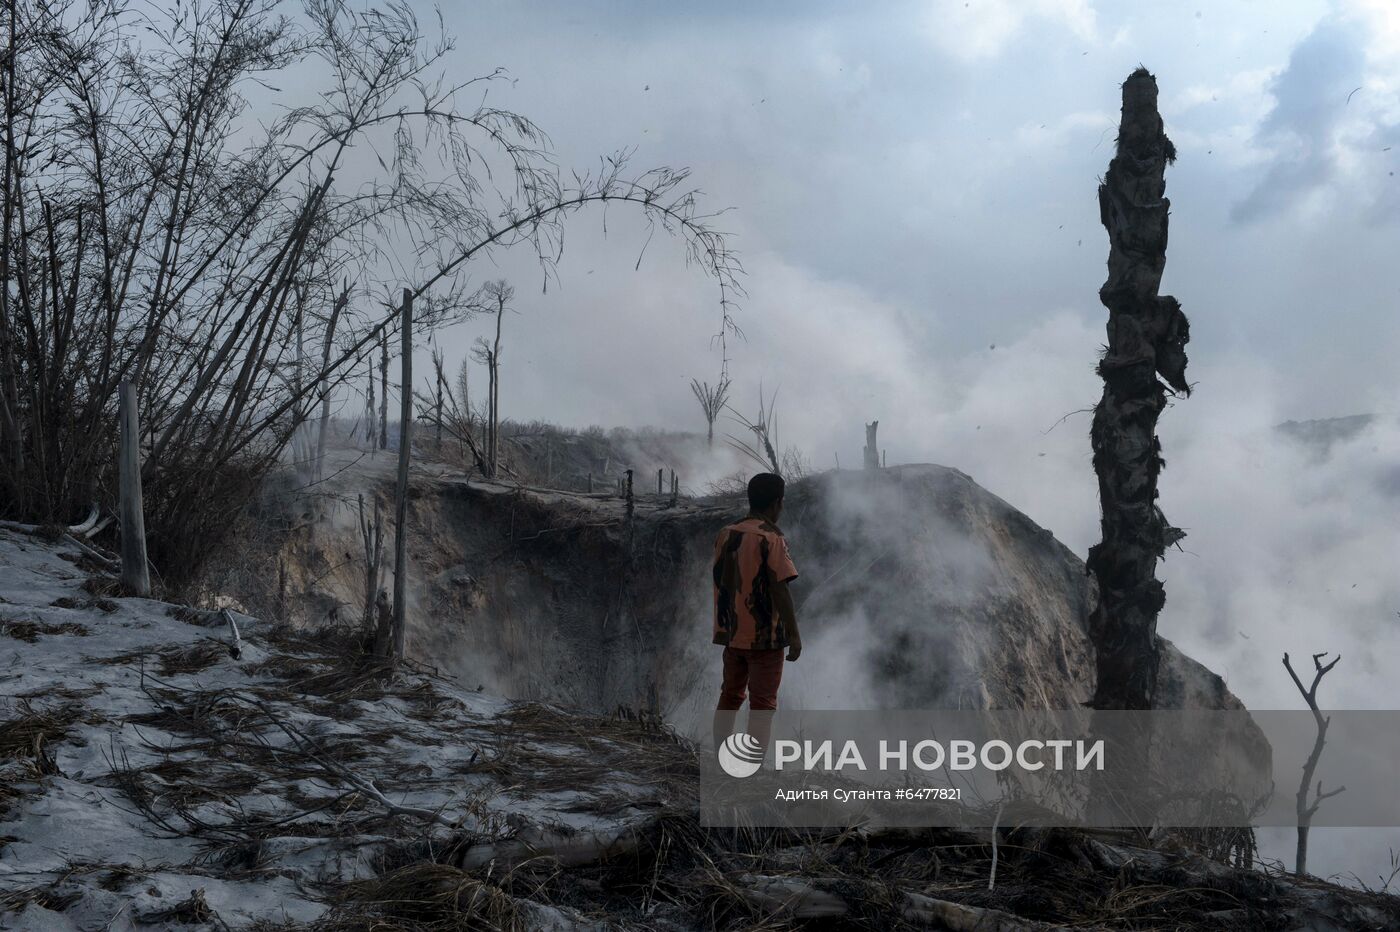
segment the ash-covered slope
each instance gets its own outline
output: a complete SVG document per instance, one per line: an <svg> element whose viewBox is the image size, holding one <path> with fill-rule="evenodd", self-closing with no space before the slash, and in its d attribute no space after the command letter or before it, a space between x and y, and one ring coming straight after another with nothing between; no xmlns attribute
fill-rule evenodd
<svg viewBox="0 0 1400 932"><path fill-rule="evenodd" d="M120 595L115 579L85 570L81 553L0 528L0 867L0 929L51 932L105 929L415 929L410 903L458 916L462 929L596 929L578 913L508 891L511 882L488 884L477 878L551 851L595 860L602 850L655 829L655 813L693 795L694 758L688 747L655 723L601 719L486 696L410 670L392 671L359 653L350 630L333 628L313 635L238 614L239 646L220 614Z"/></svg>
<svg viewBox="0 0 1400 932"><path fill-rule="evenodd" d="M0 805L0 929L45 932L86 930L354 932L369 930L507 930L511 932L735 932L757 928L1027 930L1252 928L1327 930L1394 929L1400 921L1398 898L1232 867L1203 856L1200 838L1168 836L1154 849L1118 833L1015 829L978 833L950 830L708 830L696 823L696 750L657 721L593 715L539 704L510 704L410 670L389 671L358 652L346 626L302 634L272 620L243 617L239 656L230 653L231 633L214 613L119 595L112 579L66 546L0 529Z"/></svg>
<svg viewBox="0 0 1400 932"><path fill-rule="evenodd" d="M793 584L807 651L785 674L784 702L813 708L1076 707L1092 694L1094 661L1086 626L1094 589L1080 559L1031 520L957 470L931 465L911 465L873 471L832 471L792 484L782 522L802 576ZM430 475L427 467L415 475L411 505L411 573L416 600L411 648L420 658L502 694L561 701L606 711L620 706L655 710L684 725L712 706L719 651L709 644L711 547L717 530L746 511L741 497L670 500L638 485L633 507L612 492L589 495ZM290 560L294 579L315 609L305 621L359 617L363 583L357 536L344 510L307 550L298 548ZM1238 707L1220 678L1166 644L1158 697L1162 707ZM385 497L385 479L350 471L341 475L343 502L358 481Z"/></svg>

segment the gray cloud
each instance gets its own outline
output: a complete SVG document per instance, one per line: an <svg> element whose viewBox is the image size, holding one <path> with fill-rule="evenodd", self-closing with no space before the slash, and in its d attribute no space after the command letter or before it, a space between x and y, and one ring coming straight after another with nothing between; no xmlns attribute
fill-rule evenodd
<svg viewBox="0 0 1400 932"><path fill-rule="evenodd" d="M1363 82L1364 43L1356 25L1333 16L1323 19L1293 51L1286 66L1270 87L1276 104L1257 129L1257 142L1275 150L1270 167L1262 179L1232 210L1233 219L1243 222L1257 221L1278 213L1334 178L1337 171L1337 133L1350 102L1348 98Z"/></svg>

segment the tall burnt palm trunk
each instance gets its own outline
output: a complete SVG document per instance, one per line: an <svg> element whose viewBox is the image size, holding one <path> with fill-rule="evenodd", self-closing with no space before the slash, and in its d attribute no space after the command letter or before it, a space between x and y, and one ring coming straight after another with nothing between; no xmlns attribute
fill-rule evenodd
<svg viewBox="0 0 1400 932"><path fill-rule="evenodd" d="M1158 88L1154 77L1141 67L1122 84L1122 114L1116 154L1099 189L1101 220L1110 237L1108 278L1100 290L1100 299L1109 312L1106 352L1097 369L1105 385L1094 414L1091 439L1100 497L1102 541L1090 549L1087 566L1098 582L1099 602L1091 618L1091 633L1097 649L1097 688L1091 705L1098 709L1146 709L1152 707L1158 663L1157 617L1165 601L1164 586L1155 576L1156 561L1185 533L1169 525L1158 506L1158 476L1163 464L1156 426L1169 392L1190 394L1185 377L1188 322L1174 297L1158 295L1167 246L1169 202L1165 195L1164 170L1176 156L1157 109Z"/></svg>

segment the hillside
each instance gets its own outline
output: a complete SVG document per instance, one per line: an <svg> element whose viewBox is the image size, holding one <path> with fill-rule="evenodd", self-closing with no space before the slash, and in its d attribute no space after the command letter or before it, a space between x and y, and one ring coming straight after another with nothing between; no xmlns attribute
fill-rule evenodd
<svg viewBox="0 0 1400 932"><path fill-rule="evenodd" d="M594 715L536 703L511 703L410 668L392 673L365 660L344 628L311 632L234 613L237 641L225 615L124 596L88 556L38 537L0 529L0 647L9 662L0 679L0 928L23 930L642 930L787 928L812 919L829 929L920 928L967 930L1178 928L1382 929L1400 922L1397 899L1227 867L1170 840L1159 850L1118 834L1004 829L983 837L948 830L870 833L706 830L694 822L696 763L693 746L654 719Z"/></svg>
<svg viewBox="0 0 1400 932"><path fill-rule="evenodd" d="M562 702L605 712L621 707L652 710L685 727L711 706L719 656L709 643L709 556L716 531L745 511L742 496L677 498L638 487L632 507L612 489L591 494L469 479L428 462L416 468L409 511L414 628L410 640L415 657L504 695ZM1080 705L1092 693L1093 656L1086 625L1094 587L1080 559L1045 530L954 468L912 464L873 472L830 470L793 484L782 523L802 574L793 585L808 649L783 688L786 703L828 708L1064 708ZM255 601L272 604L269 583L285 578L283 602L303 625L361 616L365 566L356 518L358 495L387 504L391 489L388 460L347 459L323 490L324 525L289 542L248 579L264 586ZM1238 707L1221 679L1165 642L1159 701L1163 707Z"/></svg>

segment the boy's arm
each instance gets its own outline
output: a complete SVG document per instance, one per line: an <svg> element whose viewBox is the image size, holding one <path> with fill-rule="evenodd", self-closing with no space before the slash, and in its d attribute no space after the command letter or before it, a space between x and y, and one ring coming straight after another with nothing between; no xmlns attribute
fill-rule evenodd
<svg viewBox="0 0 1400 932"><path fill-rule="evenodd" d="M777 613L789 646L787 661L796 661L801 654L802 644L795 613L795 608L787 581L773 583L772 590L773 606Z"/></svg>

